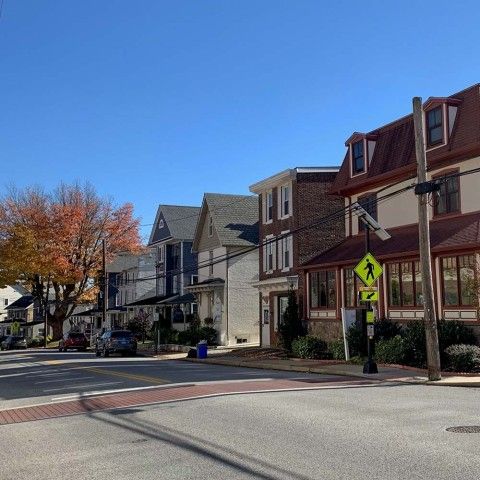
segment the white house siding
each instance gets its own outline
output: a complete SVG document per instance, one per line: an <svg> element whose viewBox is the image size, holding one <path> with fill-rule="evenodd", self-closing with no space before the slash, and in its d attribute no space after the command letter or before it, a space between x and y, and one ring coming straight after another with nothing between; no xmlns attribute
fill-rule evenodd
<svg viewBox="0 0 480 480"><path fill-rule="evenodd" d="M8 285L5 287L0 289L0 322L6 321L7 317L7 310L4 309L6 307L14 302L19 299L23 295L15 289ZM7 300L7 305L6 303Z"/></svg>
<svg viewBox="0 0 480 480"><path fill-rule="evenodd" d="M259 251L255 250L243 256L234 258L228 261L228 278L226 284L228 295L226 302L227 317L228 323L228 343L231 345L236 344L238 340L243 339L250 343L259 343L259 303L258 290L252 286L252 283L258 279ZM223 323L226 328L225 319Z"/></svg>

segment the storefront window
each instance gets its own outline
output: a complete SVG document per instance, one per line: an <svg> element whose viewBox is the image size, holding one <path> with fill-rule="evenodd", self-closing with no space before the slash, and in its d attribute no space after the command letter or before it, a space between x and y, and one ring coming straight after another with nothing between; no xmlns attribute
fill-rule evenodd
<svg viewBox="0 0 480 480"><path fill-rule="evenodd" d="M402 292L402 306L414 306L414 288L412 270L413 262L402 262L401 265Z"/></svg>
<svg viewBox="0 0 480 480"><path fill-rule="evenodd" d="M356 301L356 292L355 277L356 277L352 268L344 269L345 293L345 307L355 307L357 302Z"/></svg>
<svg viewBox="0 0 480 480"><path fill-rule="evenodd" d="M389 305L395 307L416 307L423 306L423 293L421 277L420 266L418 261L408 261L388 264L388 278L389 300Z"/></svg>
<svg viewBox="0 0 480 480"><path fill-rule="evenodd" d="M465 256L449 257L443 258L441 263L442 268L444 306L474 306L476 303L476 298L478 294L478 288L476 284L476 264L475 255L463 255Z"/></svg>
<svg viewBox="0 0 480 480"><path fill-rule="evenodd" d="M333 270L327 271L314 272L310 274L310 306L313 308L330 308L332 309L336 307L336 272Z"/></svg>
<svg viewBox="0 0 480 480"><path fill-rule="evenodd" d="M453 305L459 305L458 287L457 266L457 257L449 257L442 259L443 280L444 296L444 304L448 306Z"/></svg>
<svg viewBox="0 0 480 480"><path fill-rule="evenodd" d="M399 267L398 263L388 265L389 279L389 302L391 306L400 306L400 284Z"/></svg>

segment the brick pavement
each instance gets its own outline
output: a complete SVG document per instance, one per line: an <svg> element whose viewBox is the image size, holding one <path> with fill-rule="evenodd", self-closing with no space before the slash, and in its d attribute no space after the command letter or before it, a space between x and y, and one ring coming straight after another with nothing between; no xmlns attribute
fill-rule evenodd
<svg viewBox="0 0 480 480"><path fill-rule="evenodd" d="M301 379L253 380L238 382L225 382L181 385L160 387L149 389L107 394L45 404L20 407L0 411L0 425L10 424L77 415L109 410L161 403L194 399L221 395L278 391L309 390L324 388L328 386L359 386L376 383L368 380L361 380L354 378L344 377L340 379Z"/></svg>

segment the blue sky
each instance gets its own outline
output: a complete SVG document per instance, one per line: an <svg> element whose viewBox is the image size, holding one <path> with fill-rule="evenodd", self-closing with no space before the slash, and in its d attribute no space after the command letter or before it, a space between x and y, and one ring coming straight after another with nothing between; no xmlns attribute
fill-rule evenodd
<svg viewBox="0 0 480 480"><path fill-rule="evenodd" d="M412 96L446 96L480 81L478 42L480 7L477 1L409 1L197 0L129 0L4 0L0 24L0 186L39 184L50 190L61 181L90 181L102 195L112 196L117 203L132 202L144 225L153 222L158 203L200 205L203 192L248 193L248 185L288 167L340 164L345 152L344 142L353 131L368 131L410 112ZM141 230L148 235L149 225Z"/></svg>

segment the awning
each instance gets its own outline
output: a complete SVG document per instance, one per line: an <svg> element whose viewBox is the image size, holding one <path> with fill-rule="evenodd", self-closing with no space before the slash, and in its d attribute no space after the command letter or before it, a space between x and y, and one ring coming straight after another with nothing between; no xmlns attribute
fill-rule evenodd
<svg viewBox="0 0 480 480"><path fill-rule="evenodd" d="M195 295L192 293L185 293L187 294L176 296L177 297L172 297L169 299L164 300L158 303L162 304L173 305L177 305L191 303L195 303L196 301Z"/></svg>
<svg viewBox="0 0 480 480"><path fill-rule="evenodd" d="M155 305L164 300L173 296L171 295L164 295L162 296L156 295L152 296L146 296L139 299L133 302L131 302L125 305L126 307L137 306Z"/></svg>
<svg viewBox="0 0 480 480"><path fill-rule="evenodd" d="M476 249L480 247L480 212L437 220L431 220L430 225L430 240L432 253L439 253L460 250ZM392 238L385 241L380 240L374 233L370 233L370 249L376 259L385 259L415 255L419 255L419 247L418 224L386 229ZM356 262L362 258L365 252L365 235L362 234L346 238L343 242L319 255L303 265L306 269L317 266L336 265L344 265Z"/></svg>
<svg viewBox="0 0 480 480"><path fill-rule="evenodd" d="M212 289L216 287L223 287L226 281L220 278L212 278L201 282L184 287L191 292L202 291L207 291Z"/></svg>

